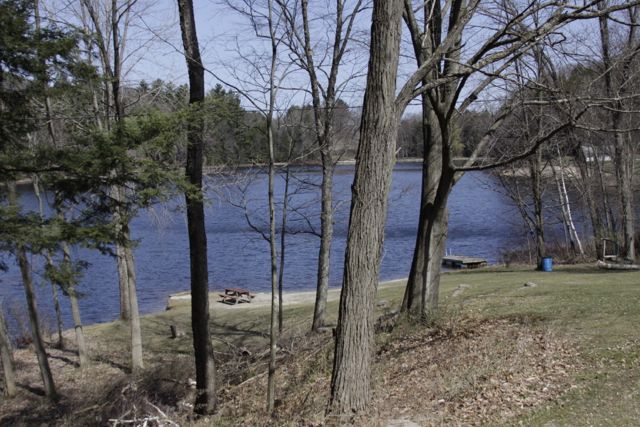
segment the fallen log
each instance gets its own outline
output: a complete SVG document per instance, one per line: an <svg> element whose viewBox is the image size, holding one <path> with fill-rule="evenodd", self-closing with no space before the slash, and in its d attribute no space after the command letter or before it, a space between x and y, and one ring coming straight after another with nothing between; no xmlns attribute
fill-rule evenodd
<svg viewBox="0 0 640 427"><path fill-rule="evenodd" d="M598 268L610 270L629 270L631 271L640 270L640 265L636 264L622 264L605 262L598 259L597 264Z"/></svg>

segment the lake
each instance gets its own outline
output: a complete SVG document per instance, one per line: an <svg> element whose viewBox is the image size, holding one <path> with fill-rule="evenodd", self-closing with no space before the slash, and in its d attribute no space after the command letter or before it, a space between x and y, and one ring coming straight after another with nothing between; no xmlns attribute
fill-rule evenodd
<svg viewBox="0 0 640 427"><path fill-rule="evenodd" d="M270 290L269 244L262 238L259 231L267 233L266 198L267 178L264 170L248 169L244 173L207 177L206 226L209 252L210 290L231 286L247 288L255 292ZM474 172L465 175L455 187L449 201L449 231L447 250L459 255L484 257L491 263L500 263L502 251L526 244L526 233L519 215L508 198L500 192L499 182L488 173ZM135 252L139 305L142 314L163 310L170 294L189 289L189 257L186 220L181 196L170 202L140 211L131 224L132 236L139 242ZM321 177L318 167L295 168L291 184L294 190L289 202L294 212L289 212L285 274L285 290L313 290L315 285L319 238L311 232L310 226L319 230L318 184ZM394 169L381 270L381 281L406 277L409 271L416 233L420 195L421 164L400 163ZM80 300L84 324L115 320L119 312L119 302L115 259L97 252L74 248L74 256L90 262L79 289L85 296ZM331 286L340 286L348 220L350 189L353 178L353 166L339 166L335 175L334 194L336 202L335 229L331 260ZM9 272L0 274L0 296L6 312L25 311L24 292L18 269L13 259L8 259ZM38 284L37 298L46 324L53 320L50 288L39 274L42 264L42 257L33 257L34 278ZM36 207L35 198L29 187L22 187L21 200L26 207ZM561 228L551 219L548 240L560 238ZM71 327L70 310L67 301L62 299L66 327ZM276 198L282 199L284 180L279 176L276 188ZM257 231L248 224L245 212L249 218Z"/></svg>

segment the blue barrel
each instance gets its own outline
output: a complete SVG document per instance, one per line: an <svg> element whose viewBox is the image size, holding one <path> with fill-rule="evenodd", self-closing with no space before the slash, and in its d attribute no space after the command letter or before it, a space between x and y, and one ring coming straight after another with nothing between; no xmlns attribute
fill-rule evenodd
<svg viewBox="0 0 640 427"><path fill-rule="evenodd" d="M551 272L552 270L553 265L553 261L552 257L545 257L543 258L542 259L542 271L547 272Z"/></svg>

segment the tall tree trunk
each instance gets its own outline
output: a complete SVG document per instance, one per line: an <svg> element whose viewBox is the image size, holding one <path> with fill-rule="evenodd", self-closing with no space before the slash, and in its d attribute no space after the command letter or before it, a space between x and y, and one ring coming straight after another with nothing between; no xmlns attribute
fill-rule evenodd
<svg viewBox="0 0 640 427"><path fill-rule="evenodd" d="M215 383L215 368L213 348L210 336L209 321L208 270L207 243L202 188L204 132L203 118L200 110L205 97L204 72L199 48L192 0L178 0L178 4L182 37L189 77L189 102L194 114L189 119L186 174L193 189L185 194L187 207L188 230L190 251L192 327L195 358L197 395L194 410L197 414L209 414L215 411L217 403Z"/></svg>
<svg viewBox="0 0 640 427"><path fill-rule="evenodd" d="M35 298L34 285L32 278L31 269L27 256L26 249L22 243L18 243L16 250L16 257L17 257L25 291L30 325L34 347L36 354L44 387L45 395L52 401L57 401L58 397L52 374L50 368L46 351L41 333L39 320ZM9 183L9 202L11 206L17 206L17 195L15 183Z"/></svg>
<svg viewBox="0 0 640 427"><path fill-rule="evenodd" d="M273 118L274 116L276 88L275 76L277 63L277 43L273 17L273 0L268 0L268 23L271 46L269 85L269 103L266 117L267 143L269 161L268 166L268 194L269 216L269 231L271 286L270 340L270 351L268 373L267 396L267 413L273 413L275 405L275 378L278 334L276 313L278 285L277 276L277 252L274 183L275 179L275 164Z"/></svg>
<svg viewBox="0 0 640 427"><path fill-rule="evenodd" d="M283 198L280 245L280 256L278 272L278 333L282 335L283 327L283 296L284 278L285 262L286 240L287 215L289 194L290 176L290 164L287 163L285 174L285 188ZM291 160L292 151L290 147L288 162Z"/></svg>
<svg viewBox="0 0 640 427"><path fill-rule="evenodd" d="M422 169L422 184L418 228L410 271L405 290L402 307L403 311L419 315L424 312L421 302L422 287L427 269L425 263L426 257L425 252L434 236L428 234L430 210L434 200L441 177L442 163L442 139L434 134L432 124L435 120L428 97L425 93L422 97L423 160Z"/></svg>
<svg viewBox="0 0 640 427"><path fill-rule="evenodd" d="M551 165L558 191L558 195L561 207L563 223L572 251L580 256L584 256L584 252L573 218L571 210L571 204L566 186L566 181L564 177L565 170L560 151L558 148L559 170L559 177L555 166Z"/></svg>
<svg viewBox="0 0 640 427"><path fill-rule="evenodd" d="M611 57L610 34L608 23L609 16L605 14L599 18L603 66L606 95L613 100L613 105L610 110L611 123L614 133L614 158L617 184L620 200L620 208L624 258L635 261L635 238L633 201L632 176L629 162L634 162L632 151L626 142L622 129L623 125L623 105L621 99L628 91L623 83L614 89L612 76L613 66ZM626 47L629 51L622 53L627 55L622 61L619 72L623 82L628 79L630 65L638 50L636 46L635 28L637 24L637 10L630 11L631 24L629 28L629 36ZM607 1L598 4L598 8L603 11L607 5Z"/></svg>
<svg viewBox="0 0 640 427"><path fill-rule="evenodd" d="M543 202L542 197L543 190L542 187L542 172L541 168L542 160L542 155L539 149L529 160L529 166L532 194L532 200L534 207L534 228L536 247L536 261L537 269L542 270L542 260L545 256L546 247L545 243L544 232Z"/></svg>
<svg viewBox="0 0 640 427"><path fill-rule="evenodd" d="M317 284L312 330L317 331L324 326L325 320L329 284L331 247L333 235L333 197L332 193L333 185L333 177L335 169L333 161L328 158L329 154L321 153L322 161L321 208L321 218L320 216L321 228L320 245L318 257Z"/></svg>
<svg viewBox="0 0 640 427"><path fill-rule="evenodd" d="M131 353L131 363L132 371L136 372L143 368L141 328L137 298L135 264L131 242L129 227L129 219L123 211L122 206L116 206L114 217L118 239L116 243L116 251L120 289L121 307L121 319L124 316L129 323L130 331ZM112 186L112 195L118 204L125 200L124 188L119 186Z"/></svg>
<svg viewBox="0 0 640 427"><path fill-rule="evenodd" d="M129 300L130 296L129 285L128 270L125 248L122 244L118 243L116 245L116 257L118 276L120 303L120 319L124 321L130 321L131 317L130 309L131 305Z"/></svg>
<svg viewBox="0 0 640 427"><path fill-rule="evenodd" d="M2 362L4 383L4 395L9 398L14 397L16 393L15 370L12 345L5 322L4 315L0 309L0 358Z"/></svg>
<svg viewBox="0 0 640 427"><path fill-rule="evenodd" d="M620 206L623 241L623 255L625 259L635 261L636 256L635 249L635 236L634 217L633 202L632 179L629 162L634 160L626 143L624 133L616 131L615 134L615 147L616 175L620 200ZM621 121L619 118L614 121L614 128L618 129L622 127ZM619 113L615 112L613 117L617 117Z"/></svg>
<svg viewBox="0 0 640 427"><path fill-rule="evenodd" d="M336 105L338 75L343 56L350 41L354 22L357 16L361 11L362 0L354 2L350 14L345 14L343 0L336 1L335 18L334 25L331 29L333 33L333 44L331 48L331 63L326 83L325 90L321 90L316 68L309 16L309 0L301 0L300 5L304 38L303 52L299 56L305 60L300 61L309 78L314 116L314 128L321 157L322 171L321 194L321 225L320 244L318 256L317 285L312 330L317 332L324 325L326 312L330 272L330 256L333 232L333 179L336 163L336 159L334 155L335 139L333 127L334 112ZM297 26L294 19L289 21L293 33L297 32ZM324 96L324 104L320 97Z"/></svg>
<svg viewBox="0 0 640 427"><path fill-rule="evenodd" d="M74 329L76 337L76 341L78 349L79 363L81 368L88 366L89 362L81 318L79 305L76 288L76 283L70 283L67 290L69 297L74 325ZM66 242L62 242L63 262L70 267L71 263L71 252L69 246Z"/></svg>
<svg viewBox="0 0 640 427"><path fill-rule="evenodd" d="M274 142L272 124L272 118L268 116L267 121L268 147L269 155L268 197L270 225L270 233L269 237L271 268L271 299L270 332L270 353L268 375L267 406L267 412L272 413L274 409L275 397L275 378L278 329L276 312L278 291L277 268L276 229L274 183L275 175Z"/></svg>
<svg viewBox="0 0 640 427"><path fill-rule="evenodd" d="M47 124L47 129L51 142L55 146L57 143L57 138L53 122L51 102L48 92L48 86L49 82L46 62L42 60L41 64L45 72L42 82L43 91L45 95L44 98L45 116ZM50 282L57 324L58 338L58 347L64 350L64 342L62 334L62 320L57 288L55 284ZM34 173L33 178L33 183L34 193L38 202L40 219L44 219L44 205L41 193L41 188L38 175ZM39 0L34 0L34 9L35 27L37 31L41 30L40 4ZM48 267L53 265L51 253L47 251L46 260Z"/></svg>
<svg viewBox="0 0 640 427"><path fill-rule="evenodd" d="M588 208L589 216L593 230L594 246L595 253L597 258L600 259L602 252L602 240L606 235L602 220L602 216L595 201L593 185L595 185L586 157L580 144L578 148L578 153L576 160L580 174L580 178L582 182L582 192L584 195L587 208Z"/></svg>
<svg viewBox="0 0 640 427"><path fill-rule="evenodd" d="M613 238L617 230L617 225L611 204L609 201L609 196L607 186L607 180L602 162L604 162L604 158L609 155L606 150L603 150L601 154L598 151L594 146L594 158L593 162L596 167L596 169L598 176L598 181L602 198L602 208L604 213L605 227L610 238Z"/></svg>
<svg viewBox="0 0 640 427"><path fill-rule="evenodd" d="M58 348L64 349L64 341L62 332L63 330L63 325L61 311L57 289L57 285L50 281L50 285L52 293L52 297L56 319L56 323L58 335ZM38 175L34 173L33 178L33 189L38 203L40 219L44 220L45 216L44 207L44 203L41 192L41 187ZM51 254L48 250L46 256L46 262L49 267L53 266L53 262Z"/></svg>
<svg viewBox="0 0 640 427"><path fill-rule="evenodd" d="M120 303L120 319L124 321L129 321L131 317L131 310L129 286L130 280L128 276L129 269L127 263L126 246L120 238L116 243L116 259L118 275L118 279ZM117 205L113 215L117 235L122 236L123 224L129 221L123 218L122 209ZM123 202L122 188L114 185L111 189L111 195L117 203Z"/></svg>
<svg viewBox="0 0 640 427"><path fill-rule="evenodd" d="M430 239L428 244L429 256L425 261L426 267L423 277L422 290L423 296L421 295L422 318L428 321L432 321L438 308L439 297L439 293L442 259L446 249L446 241L448 233L448 211L445 203L433 208L437 210L435 217L430 223L431 224L429 232Z"/></svg>
<svg viewBox="0 0 640 427"><path fill-rule="evenodd" d="M106 77L103 89L105 123L102 123L96 109L97 98L93 92L94 111L96 111L96 123L100 129L105 128L110 131L115 127L116 137L121 137L121 122L125 113L122 98L121 84L126 38L132 4L132 0L127 0L125 5L119 6L117 0L111 0L109 7L104 4L105 17L101 16L101 12L91 0L82 0L83 12L88 14L94 27L91 32L98 50L103 71ZM120 319L128 321L131 315L130 310L131 306L129 284L131 280L128 276L128 271L136 269L126 264L134 258L127 255L127 247L129 243L120 239L116 244L116 253L120 298ZM127 212L120 207L116 207L113 216L117 227L120 223L128 226ZM114 186L110 189L112 198L119 204L124 200L125 192L124 187ZM124 19L124 27L121 32L120 26ZM110 173L114 175L118 172L114 170ZM90 52L92 43L88 42Z"/></svg>
<svg viewBox="0 0 640 427"><path fill-rule="evenodd" d="M370 389L371 358L374 330L373 319L381 253L383 245L388 196L393 166L399 118L395 103L395 94L401 32L401 23L403 4L401 0L376 0L373 5L370 56L361 125L360 139L357 154L344 268L343 285L341 294L331 386L331 410L337 413L362 410L370 402Z"/></svg>
<svg viewBox="0 0 640 427"><path fill-rule="evenodd" d="M131 343L131 350L132 370L135 374L143 368L143 361L142 342L140 318L137 296L135 266L133 255L133 249L128 245L124 248L127 271L129 303L130 305L130 319L129 319ZM127 242L131 241L128 227L128 223L123 230L123 235Z"/></svg>

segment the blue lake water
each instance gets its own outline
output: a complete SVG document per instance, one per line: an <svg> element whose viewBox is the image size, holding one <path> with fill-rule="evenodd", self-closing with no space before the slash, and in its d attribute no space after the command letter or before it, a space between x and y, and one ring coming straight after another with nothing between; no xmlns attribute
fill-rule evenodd
<svg viewBox="0 0 640 427"><path fill-rule="evenodd" d="M270 290L269 244L247 222L246 213L254 226L267 233L267 177L262 171L251 169L242 174L208 177L206 216L211 290L230 286L247 288L257 292ZM483 257L493 263L500 262L502 250L513 248L526 242L526 233L517 212L507 197L500 193L498 181L490 175L482 172L467 173L455 187L449 201L449 235L446 248L456 254ZM189 258L186 219L182 206L182 196L173 201L141 211L131 224L132 235L139 242L135 252L139 304L142 314L164 309L169 294L189 289ZM287 241L285 275L285 290L310 290L315 288L316 269L319 238L310 232L310 226L319 230L318 203L320 172L318 168L297 168L292 181L294 192L291 197ZM417 225L420 194L421 164L399 164L394 170L380 280L406 277L410 267ZM119 300L115 259L97 252L76 248L73 255L90 263L79 288L85 295L81 300L83 321L87 324L112 320L117 317ZM340 286L348 220L350 189L353 178L353 166L339 166L335 177L334 194L336 204L335 229L331 261L331 286ZM7 273L0 273L0 297L3 305L8 312L24 310L24 293L18 269L13 259L7 259L10 268ZM34 256L32 260L34 276L38 284L38 302L46 322L52 320L51 293L40 274L43 259ZM35 207L35 198L28 186L21 190L22 204ZM71 326L68 303L63 298L63 308L66 326ZM279 177L276 190L277 199L282 198L284 180ZM559 235L559 227L551 227L551 237Z"/></svg>

